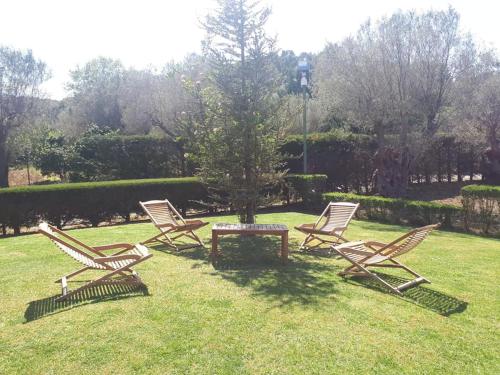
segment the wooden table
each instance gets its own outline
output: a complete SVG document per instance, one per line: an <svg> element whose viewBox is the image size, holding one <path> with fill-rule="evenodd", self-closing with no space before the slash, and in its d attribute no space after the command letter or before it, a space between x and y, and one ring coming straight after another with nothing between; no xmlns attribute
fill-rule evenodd
<svg viewBox="0 0 500 375"><path fill-rule="evenodd" d="M272 235L281 236L281 258L283 262L286 262L288 258L288 229L286 225L278 224L237 224L215 223L212 228L212 246L211 255L214 260L218 253L218 240L219 236L232 234L247 235Z"/></svg>

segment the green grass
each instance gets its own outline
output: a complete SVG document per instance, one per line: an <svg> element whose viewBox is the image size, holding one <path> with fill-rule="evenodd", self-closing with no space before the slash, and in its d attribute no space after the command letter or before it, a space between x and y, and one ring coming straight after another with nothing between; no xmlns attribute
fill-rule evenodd
<svg viewBox="0 0 500 375"><path fill-rule="evenodd" d="M54 304L54 298L60 291L55 279L77 268L78 264L58 251L48 240L37 234L0 240L0 373L62 374L67 373L246 374L411 373L418 374L441 373L465 374L478 373L499 374L499 305L498 278L500 241L462 234L436 231L415 251L402 257L402 261L431 280L434 284L422 286L406 291L403 298L388 293L372 282L360 279L345 281L336 275L347 263L323 252L308 254L292 253L290 263L283 267L275 255L279 240L271 237L225 237L220 241L224 256L215 267L207 260L211 228L207 226L200 232L207 244L207 249L193 249L175 253L160 247L153 249L154 256L136 268L148 287L148 291L118 289L91 292L79 303ZM149 223L70 231L80 239L94 245L113 242L139 242L156 232ZM351 239L392 240L409 228L355 221L345 235ZM315 220L313 216L298 213L260 214L259 223L284 223L290 226ZM293 229L290 234L290 249L297 249L301 235ZM234 216L210 218L210 222L235 220ZM388 280L397 281L401 274L390 276L384 271Z"/></svg>

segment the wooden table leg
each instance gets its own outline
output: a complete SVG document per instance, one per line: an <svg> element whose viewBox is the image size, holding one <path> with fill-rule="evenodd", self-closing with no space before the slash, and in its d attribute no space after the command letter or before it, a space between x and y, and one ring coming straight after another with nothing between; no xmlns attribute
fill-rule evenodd
<svg viewBox="0 0 500 375"><path fill-rule="evenodd" d="M288 258L288 231L284 231L281 237L282 242L281 247L281 254L282 262L285 263L287 262Z"/></svg>
<svg viewBox="0 0 500 375"><path fill-rule="evenodd" d="M212 231L212 244L211 255L212 259L215 259L217 257L218 253L217 247L218 245L218 234L216 231Z"/></svg>

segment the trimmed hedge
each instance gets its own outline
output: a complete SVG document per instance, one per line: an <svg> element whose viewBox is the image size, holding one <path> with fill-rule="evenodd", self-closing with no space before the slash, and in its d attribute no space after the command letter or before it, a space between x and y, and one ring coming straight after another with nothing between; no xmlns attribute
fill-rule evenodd
<svg viewBox="0 0 500 375"><path fill-rule="evenodd" d="M343 191L368 192L373 191L375 182L373 178L375 167L374 158L377 148L377 144L374 136L350 133L344 131L336 130L326 133L315 133L309 134L307 139L308 153L308 164L307 169L310 173L327 175L329 188L332 191ZM434 180L452 182L455 176L461 182L466 174L471 178L480 171L481 153L473 145L446 134L438 134L427 146L426 150L412 162L412 168L409 172L411 182L430 183ZM281 146L281 151L285 157L285 167L292 173L300 173L303 167L303 140L301 135L295 135L287 138L286 142Z"/></svg>
<svg viewBox="0 0 500 375"><path fill-rule="evenodd" d="M341 193L332 192L323 194L324 201L347 201L361 204L357 214L358 217L363 217L368 219L396 224L411 225L421 226L441 222L443 227L453 228L457 226L456 222L460 220L463 214L462 208L451 205L430 202L388 198L376 196L368 196L346 193Z"/></svg>
<svg viewBox="0 0 500 375"><path fill-rule="evenodd" d="M367 191L371 190L373 169L373 156L376 151L376 142L371 136L348 133L341 131L334 131L327 133L317 133L309 134L307 139L308 149L308 171L314 174L323 174L327 176L327 183L332 188L341 188L345 191L352 189L359 191L363 188ZM301 135L289 136L280 151L286 156L286 167L292 173L300 173L303 167L303 140Z"/></svg>
<svg viewBox="0 0 500 375"><path fill-rule="evenodd" d="M60 227L72 220L77 219L95 226L116 216L121 216L128 222L130 213L141 211L138 202L142 201L167 197L175 205L182 210L192 206L192 200L203 200L207 194L205 189L199 180L194 177L181 178L149 179L58 184L50 185L8 188L0 189L0 224L7 227L13 228L15 233L19 233L22 226L34 226L41 220L46 220Z"/></svg>
<svg viewBox="0 0 500 375"><path fill-rule="evenodd" d="M500 199L500 186L482 185L468 185L461 188L461 193L463 197L483 197Z"/></svg>
<svg viewBox="0 0 500 375"><path fill-rule="evenodd" d="M500 231L500 186L480 185L468 185L461 189L463 208L464 206L464 226L467 231L471 231L474 228L479 228L483 234L490 234L492 231L495 232L495 226Z"/></svg>
<svg viewBox="0 0 500 375"><path fill-rule="evenodd" d="M287 202L289 205L291 197L296 201L298 197L302 199L303 204L310 205L315 205L321 202L322 193L326 192L327 180L327 175L316 174L310 175L291 174L286 176L285 180L287 184L286 195Z"/></svg>

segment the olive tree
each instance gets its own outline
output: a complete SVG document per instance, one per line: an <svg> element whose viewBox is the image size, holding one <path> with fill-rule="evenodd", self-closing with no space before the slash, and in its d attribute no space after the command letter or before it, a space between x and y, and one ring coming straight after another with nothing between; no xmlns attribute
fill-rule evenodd
<svg viewBox="0 0 500 375"><path fill-rule="evenodd" d="M376 136L378 143L378 151L376 157L376 183L379 193L385 196L401 196L405 194L412 160L422 150L420 146L435 135L445 119L446 109L451 105L450 88L459 73L459 58L469 46L464 36L458 32L459 15L451 8L446 11L430 11L419 15L413 11L396 13L375 23L369 21L362 26L356 35L347 38L339 44L329 44L320 55L315 74L315 86L326 113L338 113L350 123Z"/></svg>
<svg viewBox="0 0 500 375"><path fill-rule="evenodd" d="M35 58L31 51L21 51L6 47L0 47L0 187L7 187L9 184L8 176L9 164L9 157L8 140L9 136L14 129L21 126L32 112L35 103L40 97L40 86L48 77L48 71L45 63Z"/></svg>

